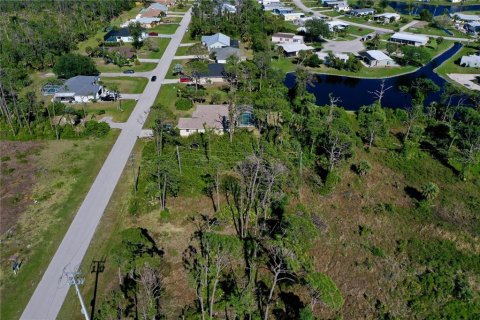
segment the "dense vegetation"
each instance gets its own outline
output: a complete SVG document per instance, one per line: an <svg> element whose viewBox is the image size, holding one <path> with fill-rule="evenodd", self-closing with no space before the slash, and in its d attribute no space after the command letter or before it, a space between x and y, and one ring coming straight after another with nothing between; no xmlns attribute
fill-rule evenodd
<svg viewBox="0 0 480 320"><path fill-rule="evenodd" d="M334 194L343 180L350 176L348 187L362 189L363 180L374 174L375 168L367 158L376 156L375 166L382 164L417 184L405 186L405 194L412 204L398 206L385 201L356 209L374 212L373 220L388 215L404 220L409 226L428 225L441 218L440 227L474 237L479 236L480 132L479 109L451 103L451 96L462 94L450 86L439 101L425 109L422 104L427 93L437 89L428 79L419 79L403 90L412 96L414 102L407 110L392 110L381 104L387 88L378 88L377 102L352 114L337 106L338 98L331 96L329 105L316 106L314 97L305 90L312 78L300 64L295 88L289 90L282 84L284 75L270 65L274 52L266 39L271 27L261 22L266 18L254 1L243 1L238 15L213 14L213 3L203 0L194 10L192 37L219 31L241 38L254 52L253 60L241 61L230 58L225 67L229 84L226 100L230 110L228 134L218 136L209 131L182 139L171 125L175 120L172 110L161 104L153 106L154 139L146 143L142 151L141 170L135 174L128 210L134 220L155 211L163 221L170 221L170 209L177 206L177 197L209 198L211 214L192 212L183 224L194 225L190 243L182 253L183 268L188 274L193 298L180 312L185 319L237 318L258 319L283 318L294 319L335 318L364 315L381 319L407 318L422 319L428 318L473 319L479 316L480 295L473 289L479 282L479 259L474 250L460 249L453 241L432 237L427 242L413 233L395 243L394 248L388 251L372 241L373 230L361 223L355 231L362 248L370 254L367 260L339 267L347 269L363 268L367 271L382 263L396 267L380 277L387 283L384 292L369 298L369 310L346 310L346 303L352 304L328 273L322 272L321 247L328 228L321 214L311 209L317 206L304 198L322 195L324 201ZM140 316L145 319L162 316L166 288L162 284L168 269L165 253L154 239L154 225L146 229L128 227L121 235L114 235L114 245L109 254L119 263L118 282L103 299L99 314L104 319ZM205 89L200 84L177 92L176 112L189 108L196 99L205 99ZM253 106L256 124L255 134L235 127L237 113L246 105ZM440 172L448 172L447 176L424 182L427 173L418 173L418 167L428 160ZM460 185L468 201L461 202L462 218L450 211L455 202L461 201L458 193L446 185L446 180ZM188 66L192 69L202 69L202 60ZM352 171L358 178L351 178Z"/></svg>
<svg viewBox="0 0 480 320"><path fill-rule="evenodd" d="M109 23L111 19L125 10L133 8L135 1L125 0L120 1L108 0L104 1L4 1L0 2L0 20L1 30L0 57L1 129L3 138L58 136L53 125L49 124L47 113L49 109L38 98L38 93L28 88L32 81L30 74L34 71L43 70L54 67L54 71L60 76L67 77L80 74L91 74L96 70L89 58L70 55L58 58L75 49L78 42L84 40ZM51 128L51 133L45 133L45 128ZM72 65L72 60L78 63Z"/></svg>

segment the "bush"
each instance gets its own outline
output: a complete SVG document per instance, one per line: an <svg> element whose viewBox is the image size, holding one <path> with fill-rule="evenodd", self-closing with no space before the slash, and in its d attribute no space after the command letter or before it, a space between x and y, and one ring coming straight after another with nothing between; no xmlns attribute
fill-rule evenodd
<svg viewBox="0 0 480 320"><path fill-rule="evenodd" d="M191 100L184 98L180 98L175 102L175 106L177 110L188 110L192 108L193 106L193 102L192 104Z"/></svg>
<svg viewBox="0 0 480 320"><path fill-rule="evenodd" d="M53 71L58 77L67 79L79 75L94 75L99 73L94 62L91 57L84 56L77 54L70 53L60 56L53 68Z"/></svg>
<svg viewBox="0 0 480 320"><path fill-rule="evenodd" d="M356 165L355 170L358 175L363 176L367 175L370 172L371 168L372 168L370 163L366 160L362 160L359 162L360 163Z"/></svg>
<svg viewBox="0 0 480 320"><path fill-rule="evenodd" d="M110 127L107 123L103 122L99 122L91 120L92 121L87 121L85 124L85 128L84 133L83 131L84 136L92 136L97 137L97 138L106 136L109 132L110 131Z"/></svg>

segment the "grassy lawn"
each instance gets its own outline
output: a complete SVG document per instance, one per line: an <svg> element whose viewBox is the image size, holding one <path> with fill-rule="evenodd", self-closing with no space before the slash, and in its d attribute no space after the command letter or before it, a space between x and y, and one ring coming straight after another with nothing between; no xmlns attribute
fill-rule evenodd
<svg viewBox="0 0 480 320"><path fill-rule="evenodd" d="M331 40L338 41L350 41L356 39L357 37L353 35L347 34L344 36L340 36L332 38Z"/></svg>
<svg viewBox="0 0 480 320"><path fill-rule="evenodd" d="M88 103L84 106L80 105L74 107L82 111L84 107L89 119L94 119L99 120L105 117L112 117L113 122L126 122L128 119L136 104L136 100L119 100L119 101ZM121 110L120 107L120 102L121 104Z"/></svg>
<svg viewBox="0 0 480 320"><path fill-rule="evenodd" d="M119 91L121 93L128 93L133 94L142 93L145 87L148 82L148 79L141 77L102 77L101 80L104 86L110 88L112 84L118 85Z"/></svg>
<svg viewBox="0 0 480 320"><path fill-rule="evenodd" d="M452 27L447 28L447 30L454 34L452 35L447 34L444 30L443 30L433 27L432 27L427 26L419 28L411 27L406 30L408 32L425 34L446 37L453 37L464 38L468 38L467 35Z"/></svg>
<svg viewBox="0 0 480 320"><path fill-rule="evenodd" d="M129 66L120 67L116 65L112 64L105 64L103 60L98 58L93 60L97 61L96 62L97 67L100 72L118 72L118 73L122 72L126 70L133 70L137 72L144 72L153 70L156 66L158 64L154 63L141 63L137 65L133 64Z"/></svg>
<svg viewBox="0 0 480 320"><path fill-rule="evenodd" d="M355 23L359 23L365 25L366 27L370 26L375 27L377 27L394 30L398 29L404 25L405 23L398 22L386 24L383 24L372 21L368 21L363 18L357 17L353 17L349 15L346 15L340 19L344 20L342 21L348 22L350 21ZM411 21L411 17L409 20Z"/></svg>
<svg viewBox="0 0 480 320"><path fill-rule="evenodd" d="M347 32L350 34L356 35L359 36L364 36L373 32L375 30L371 29L354 26L350 26L347 28Z"/></svg>
<svg viewBox="0 0 480 320"><path fill-rule="evenodd" d="M160 34L174 34L177 29L179 25L180 24L161 24L149 29L149 32L156 32Z"/></svg>
<svg viewBox="0 0 480 320"><path fill-rule="evenodd" d="M170 8L169 7L169 12L187 12L190 7L190 5L186 5L182 8L177 5L178 6L174 6Z"/></svg>
<svg viewBox="0 0 480 320"><path fill-rule="evenodd" d="M158 49L158 51L151 51L144 48L143 47L137 51L137 54L138 58L153 59L160 59L165 51L170 41L170 39L166 38L150 38L149 37L150 41L154 42Z"/></svg>
<svg viewBox="0 0 480 320"><path fill-rule="evenodd" d="M296 69L296 65L293 62L292 58L282 57L277 58L279 59L273 59L272 62L272 67L273 67L280 70L285 73L287 73L295 70Z"/></svg>
<svg viewBox="0 0 480 320"><path fill-rule="evenodd" d="M185 47L178 47L177 51L175 55L178 56L192 55L192 53L191 51L193 46L187 46ZM208 55L208 51L206 48L202 47L202 54Z"/></svg>
<svg viewBox="0 0 480 320"><path fill-rule="evenodd" d="M323 16L324 15L330 17L338 17L343 15L343 14L336 11L332 11L334 10L330 11L325 11L321 12Z"/></svg>
<svg viewBox="0 0 480 320"><path fill-rule="evenodd" d="M173 60L168 70L165 78L168 79L176 79L180 77L176 75L173 75L173 68L176 64L180 64L184 66L185 68L185 65L191 60Z"/></svg>
<svg viewBox="0 0 480 320"><path fill-rule="evenodd" d="M35 176L32 198L37 199L38 203L30 205L22 214L15 232L7 237L2 236L1 265L1 293L2 301L9 301L2 304L0 319L18 319L63 237L80 205L88 191L118 135L118 131L112 131L106 138L98 139L45 141L41 150L35 157L35 164L40 167L39 173ZM17 252L24 260L19 273L14 277L11 273L11 263L6 259ZM3 176L5 183L8 178Z"/></svg>
<svg viewBox="0 0 480 320"><path fill-rule="evenodd" d="M197 43L201 41L198 39L192 39L191 36L190 32L186 32L183 37L181 43Z"/></svg>
<svg viewBox="0 0 480 320"><path fill-rule="evenodd" d="M480 73L480 68L475 68L463 67L458 64L462 56L472 54L476 52L477 50L473 48L469 47L463 47L459 52L452 57L434 70L446 79L450 79L446 75L450 73L454 73L473 74Z"/></svg>

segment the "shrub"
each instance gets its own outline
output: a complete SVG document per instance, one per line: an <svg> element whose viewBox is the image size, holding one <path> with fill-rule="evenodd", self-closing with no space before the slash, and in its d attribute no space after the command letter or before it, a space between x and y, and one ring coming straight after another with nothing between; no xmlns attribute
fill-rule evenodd
<svg viewBox="0 0 480 320"><path fill-rule="evenodd" d="M371 170L371 164L366 160L361 160L357 166L356 164L356 171L358 175L363 176L367 175Z"/></svg>
<svg viewBox="0 0 480 320"><path fill-rule="evenodd" d="M191 100L184 98L179 98L175 103L175 105L176 109L181 110L188 110L192 108L193 106L193 102L192 104Z"/></svg>
<svg viewBox="0 0 480 320"><path fill-rule="evenodd" d="M422 197L423 196L425 200L430 201L434 200L438 195L440 191L439 187L434 183L432 182L430 182L426 184L421 188Z"/></svg>
<svg viewBox="0 0 480 320"><path fill-rule="evenodd" d="M107 135L110 130L110 126L107 123L94 121L90 120L92 121L87 121L85 124L85 129L83 133L86 136L103 137Z"/></svg>

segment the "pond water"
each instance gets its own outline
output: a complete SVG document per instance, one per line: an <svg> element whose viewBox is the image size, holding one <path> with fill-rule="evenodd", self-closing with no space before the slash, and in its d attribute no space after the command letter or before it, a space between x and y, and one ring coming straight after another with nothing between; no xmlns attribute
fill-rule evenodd
<svg viewBox="0 0 480 320"><path fill-rule="evenodd" d="M337 104L348 110L357 110L362 106L372 104L376 99L372 92L379 90L383 79L371 79L355 78L343 76L323 75L315 75L315 82L307 86L308 92L315 94L317 105L325 105L329 103L329 92L336 96L342 100ZM392 87L386 93L382 101L382 105L392 108L403 108L410 105L411 99L409 95L402 92L397 88L401 85L408 85L413 79L420 78L428 78L434 81L441 89L437 92L431 94L426 97L425 104L426 105L433 101L438 101L445 85L446 81L435 73L434 69L457 52L463 46L457 43L452 47L423 67L413 73L385 79L385 87ZM295 86L295 73L289 73L286 77L284 83L289 89Z"/></svg>
<svg viewBox="0 0 480 320"><path fill-rule="evenodd" d="M424 3L414 2L410 4L405 2L389 1L388 5L394 9L399 13L404 14L418 14L424 9L428 10L435 16L442 15L446 11L449 13L464 11L480 11L480 4L454 5L449 6L447 5L439 5Z"/></svg>

